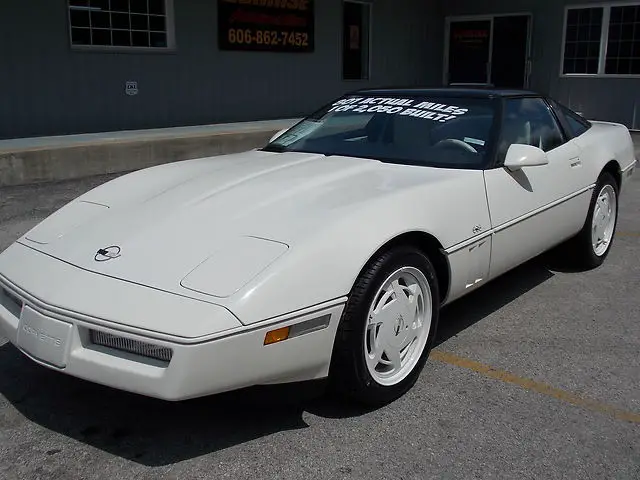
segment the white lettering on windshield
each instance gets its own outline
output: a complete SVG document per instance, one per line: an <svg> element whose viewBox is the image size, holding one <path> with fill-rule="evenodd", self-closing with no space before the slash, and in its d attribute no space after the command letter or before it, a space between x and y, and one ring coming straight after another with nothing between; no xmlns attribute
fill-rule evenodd
<svg viewBox="0 0 640 480"><path fill-rule="evenodd" d="M384 98L372 97L353 97L339 100L335 102L329 110L330 113L350 112L357 113L384 113L392 115L402 115L425 119L444 123L454 119L467 113L468 108L461 108L457 106L425 101L415 104L415 99L391 97Z"/></svg>

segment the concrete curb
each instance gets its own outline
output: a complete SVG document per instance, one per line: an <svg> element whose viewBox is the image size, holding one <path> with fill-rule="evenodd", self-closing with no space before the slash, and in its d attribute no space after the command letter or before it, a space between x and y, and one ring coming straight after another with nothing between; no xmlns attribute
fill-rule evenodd
<svg viewBox="0 0 640 480"><path fill-rule="evenodd" d="M216 131L193 134L138 137L113 138L108 140L101 140L64 143L56 145L40 145L10 149L0 149L0 187L66 180L98 175L131 171L171 162L247 151L263 145L278 131L283 127L281 122L274 122L273 126L262 125L258 128L240 128L236 130Z"/></svg>

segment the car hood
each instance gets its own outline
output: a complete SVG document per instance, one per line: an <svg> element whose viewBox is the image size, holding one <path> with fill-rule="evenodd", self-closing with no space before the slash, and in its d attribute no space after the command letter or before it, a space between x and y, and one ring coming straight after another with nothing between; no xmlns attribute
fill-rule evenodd
<svg viewBox="0 0 640 480"><path fill-rule="evenodd" d="M359 205L383 201L386 197L426 183L447 181L454 174L448 170L391 165L372 160L299 153L272 153L257 151L173 163L134 172L106 183L81 196L46 219L18 241L23 244L83 269L167 291L190 294L210 302L233 295L263 270L291 249L301 248L307 237L331 222L353 215Z"/></svg>

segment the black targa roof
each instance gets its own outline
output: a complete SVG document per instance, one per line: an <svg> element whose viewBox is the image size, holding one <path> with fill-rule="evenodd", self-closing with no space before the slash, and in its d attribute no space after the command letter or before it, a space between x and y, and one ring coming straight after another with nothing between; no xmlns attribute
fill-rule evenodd
<svg viewBox="0 0 640 480"><path fill-rule="evenodd" d="M412 88L390 87L389 88L363 89L348 93L353 94L371 96L417 96L458 97L481 98L503 98L541 96L540 94L531 91L523 90L506 89L484 88L468 88L460 87L438 88Z"/></svg>

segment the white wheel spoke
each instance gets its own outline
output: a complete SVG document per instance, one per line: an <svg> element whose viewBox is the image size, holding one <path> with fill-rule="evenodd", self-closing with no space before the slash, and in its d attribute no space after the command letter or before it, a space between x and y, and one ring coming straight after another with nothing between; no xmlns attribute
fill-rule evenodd
<svg viewBox="0 0 640 480"><path fill-rule="evenodd" d="M397 347L390 346L385 349L385 352L394 369L399 371L401 369L402 365L400 354L400 351Z"/></svg>
<svg viewBox="0 0 640 480"><path fill-rule="evenodd" d="M407 325L411 326L415 321L417 316L418 302L417 302L419 294L417 285L413 285L413 286L409 288L411 292L411 296L407 300L405 311L405 320Z"/></svg>
<svg viewBox="0 0 640 480"><path fill-rule="evenodd" d="M604 238L605 226L604 222L601 220L596 224L596 228L595 232L596 236L596 240L597 242L601 242Z"/></svg>
<svg viewBox="0 0 640 480"><path fill-rule="evenodd" d="M366 359L368 364L371 369L375 369L380 362L384 350L381 343L381 334L376 335L370 335L372 351L368 354ZM370 328L377 328L374 326Z"/></svg>
<svg viewBox="0 0 640 480"><path fill-rule="evenodd" d="M392 282L392 287L394 292L396 296L396 301L406 302L406 294L402 286L400 285L398 280L396 280Z"/></svg>
<svg viewBox="0 0 640 480"><path fill-rule="evenodd" d="M409 329L408 334L406 339L403 343L401 347L401 351L403 349L412 343L418 337L421 332L421 328L418 326L411 326Z"/></svg>
<svg viewBox="0 0 640 480"><path fill-rule="evenodd" d="M373 313L369 320L369 323L378 325L380 324L384 325L388 325L394 322L397 315L399 311L399 304L395 299L389 303L381 307L379 311ZM379 333L382 334L382 331Z"/></svg>
<svg viewBox="0 0 640 480"><path fill-rule="evenodd" d="M601 196L598 201L600 213L603 213L608 212L609 208L608 207L608 198L605 196Z"/></svg>

